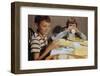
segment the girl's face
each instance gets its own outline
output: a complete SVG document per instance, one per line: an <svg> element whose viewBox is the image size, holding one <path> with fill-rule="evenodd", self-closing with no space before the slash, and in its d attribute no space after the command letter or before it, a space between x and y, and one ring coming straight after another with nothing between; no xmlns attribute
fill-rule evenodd
<svg viewBox="0 0 100 76"><path fill-rule="evenodd" d="M49 30L50 26L49 28L50 24L51 23L44 21L46 20L44 20L40 22L39 27L39 32L43 35L49 34L48 33Z"/></svg>
<svg viewBox="0 0 100 76"><path fill-rule="evenodd" d="M68 27L70 30L77 28L76 24L72 24L70 23Z"/></svg>

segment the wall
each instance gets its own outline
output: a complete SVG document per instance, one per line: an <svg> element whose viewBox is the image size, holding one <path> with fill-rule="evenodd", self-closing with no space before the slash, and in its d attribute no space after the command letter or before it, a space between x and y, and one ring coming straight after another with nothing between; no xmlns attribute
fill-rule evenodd
<svg viewBox="0 0 100 76"><path fill-rule="evenodd" d="M10 68L11 52L11 17L10 12L11 14L10 10L11 12L10 7L11 9L10 4L11 2L16 1L16 0L1 0L0 3L0 76L18 76L11 73L10 72ZM54 75L59 76L99 76L100 72L99 69L100 71L100 59L97 59L99 60L98 62L98 66L99 66L98 70L87 70L75 71L59 72L45 73L31 74L27 74L17 75L20 76L56 76ZM79 5L94 6L98 6L98 19L99 21L100 19L100 8L99 3L100 5L100 0L17 0L18 1L34 2L50 3L57 4L64 4ZM98 29L100 29L100 22L98 21ZM98 42L100 42L100 34L99 34L98 39L99 39ZM98 51L99 57L100 58L100 51ZM100 33L100 30L98 30L98 34L99 32ZM100 48L97 49L100 50ZM100 47L100 44L99 45Z"/></svg>
<svg viewBox="0 0 100 76"><path fill-rule="evenodd" d="M51 20L50 30L51 28L49 36L50 35L51 35L52 30L56 27L55 26L59 25L60 26L65 27L66 25L67 20L72 16L49 16ZM87 33L88 34L87 30L88 32L88 26L87 28L88 24L88 18L86 17L75 17L75 18L77 22L78 28L81 32L85 34L88 39ZM34 20L35 15L29 15L28 18L28 26L32 28L34 29L32 30L36 30L36 26L33 25L35 25Z"/></svg>

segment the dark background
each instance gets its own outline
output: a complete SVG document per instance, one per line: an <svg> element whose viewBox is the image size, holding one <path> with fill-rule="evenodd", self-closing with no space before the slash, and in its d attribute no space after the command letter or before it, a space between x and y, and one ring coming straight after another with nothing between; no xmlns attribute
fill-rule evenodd
<svg viewBox="0 0 100 76"><path fill-rule="evenodd" d="M51 19L51 27L50 34L49 35L53 34L51 33L54 27L58 25L63 26L65 26L68 19L69 18L74 16L51 16L49 15ZM87 37L88 39L88 18L86 17L75 17L76 21L77 21L79 30L84 33ZM36 27L34 23L34 19L35 15L28 15L28 27L33 28L31 29L36 30L37 27Z"/></svg>

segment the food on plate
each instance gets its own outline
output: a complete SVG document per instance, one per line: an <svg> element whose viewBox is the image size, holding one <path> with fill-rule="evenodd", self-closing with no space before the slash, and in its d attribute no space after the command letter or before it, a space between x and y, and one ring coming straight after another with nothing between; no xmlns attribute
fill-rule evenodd
<svg viewBox="0 0 100 76"><path fill-rule="evenodd" d="M79 43L81 44L79 45L88 46L88 41L84 41Z"/></svg>
<svg viewBox="0 0 100 76"><path fill-rule="evenodd" d="M72 45L72 42L64 39L59 39L58 42L59 45L64 47Z"/></svg>
<svg viewBox="0 0 100 76"><path fill-rule="evenodd" d="M75 49L75 50L74 54L80 56L87 56L88 53L87 48L88 47L82 46L80 47Z"/></svg>

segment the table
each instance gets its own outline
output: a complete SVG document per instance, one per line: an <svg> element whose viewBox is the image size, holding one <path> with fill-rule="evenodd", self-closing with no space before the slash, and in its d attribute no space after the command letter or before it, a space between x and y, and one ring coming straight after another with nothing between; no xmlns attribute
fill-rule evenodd
<svg viewBox="0 0 100 76"><path fill-rule="evenodd" d="M66 49L60 49L62 48L59 49L55 49L51 51L51 55L46 58L47 60L54 59L83 59L88 57L88 41L69 41L74 45L70 45L72 46ZM63 48L65 47L61 47Z"/></svg>

